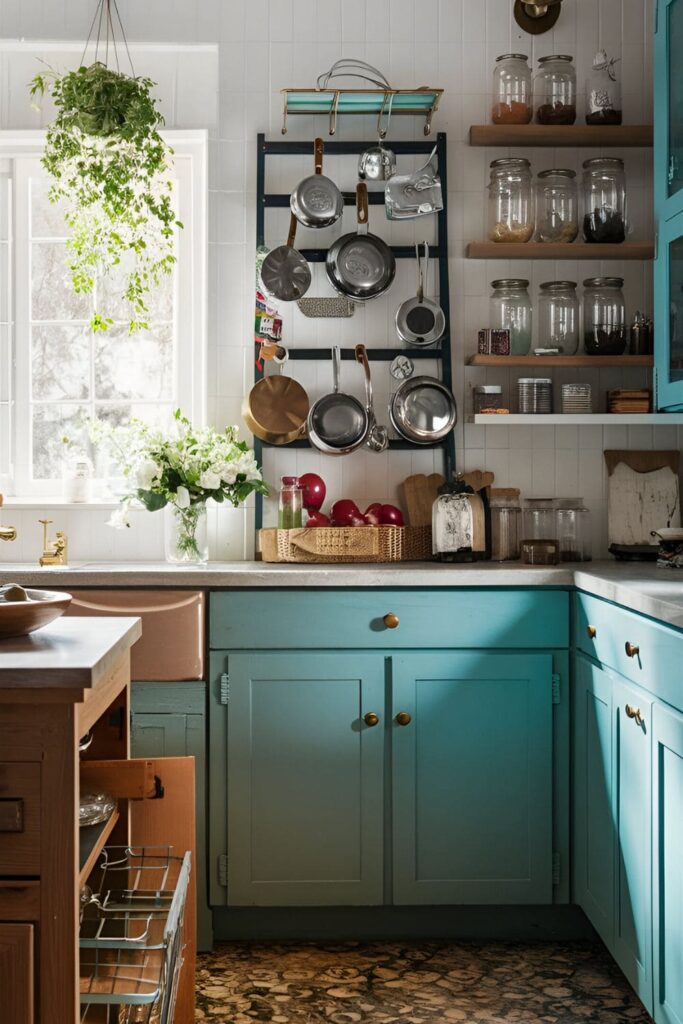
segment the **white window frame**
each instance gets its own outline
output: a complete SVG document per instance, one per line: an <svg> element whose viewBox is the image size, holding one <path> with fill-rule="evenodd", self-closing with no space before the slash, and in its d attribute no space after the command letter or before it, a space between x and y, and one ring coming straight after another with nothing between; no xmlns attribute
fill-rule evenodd
<svg viewBox="0 0 683 1024"><path fill-rule="evenodd" d="M181 269L176 278L177 341L174 371L176 404L198 425L205 425L207 411L207 282L208 226L208 131L198 130L165 130L162 135L174 151L174 161L182 164L185 172L179 176L179 211L186 229L177 233L178 264ZM12 393L13 399L11 473L9 480L3 480L6 493L18 498L58 497L61 485L58 478L51 480L34 480L29 478L31 447L29 308L30 293L28 277L16 271L29 266L29 208L27 193L29 161L38 161L44 147L45 131L28 131L0 131L0 160L8 158L16 162L17 171L13 191L14 278L12 307L14 312Z"/></svg>

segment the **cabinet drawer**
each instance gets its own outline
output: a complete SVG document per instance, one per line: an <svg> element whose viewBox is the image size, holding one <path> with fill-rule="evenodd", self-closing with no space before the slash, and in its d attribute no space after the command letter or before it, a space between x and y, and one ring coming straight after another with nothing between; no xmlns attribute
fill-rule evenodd
<svg viewBox="0 0 683 1024"><path fill-rule="evenodd" d="M210 644L213 649L393 648L430 647L467 648L560 648L568 646L569 621L567 592L530 589L493 590L469 589L447 590L394 590L390 589L322 591L237 591L212 593L210 608Z"/></svg>
<svg viewBox="0 0 683 1024"><path fill-rule="evenodd" d="M13 762L0 764L0 875L34 876L40 874L40 779L41 767L39 763Z"/></svg>
<svg viewBox="0 0 683 1024"><path fill-rule="evenodd" d="M575 596L574 642L576 647L605 665L610 666L626 677L677 708L683 710L683 676L681 672L683 661L683 633L665 626L591 595L580 593Z"/></svg>

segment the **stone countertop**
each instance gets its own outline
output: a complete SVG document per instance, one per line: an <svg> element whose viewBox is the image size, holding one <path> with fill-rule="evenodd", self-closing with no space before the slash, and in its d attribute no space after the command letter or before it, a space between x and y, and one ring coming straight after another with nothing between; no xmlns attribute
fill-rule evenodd
<svg viewBox="0 0 683 1024"><path fill-rule="evenodd" d="M230 562L211 562L204 566L182 567L150 562L115 563L95 562L76 563L66 568L40 568L32 564L0 562L0 583L17 582L27 586L73 588L103 587L206 588L321 588L354 587L361 588L528 587L535 586L569 588L575 587L683 630L683 573L667 569L657 569L653 563L629 563L610 560L587 563L568 563L557 566L530 566L514 563L449 564L426 562L380 564L331 564L327 565L273 564L254 561Z"/></svg>

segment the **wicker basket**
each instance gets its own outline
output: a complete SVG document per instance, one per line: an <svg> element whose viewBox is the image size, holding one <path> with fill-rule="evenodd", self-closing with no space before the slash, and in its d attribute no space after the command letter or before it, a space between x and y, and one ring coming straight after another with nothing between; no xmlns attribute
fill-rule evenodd
<svg viewBox="0 0 683 1024"><path fill-rule="evenodd" d="M383 526L361 527L329 527L287 530L272 528L260 530L260 548L262 560L268 562L311 563L377 563L428 560L432 557L430 526L411 527Z"/></svg>

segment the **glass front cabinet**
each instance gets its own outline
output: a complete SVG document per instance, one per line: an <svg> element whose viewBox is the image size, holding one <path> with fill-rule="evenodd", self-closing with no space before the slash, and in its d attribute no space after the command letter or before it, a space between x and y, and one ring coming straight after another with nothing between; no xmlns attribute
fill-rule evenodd
<svg viewBox="0 0 683 1024"><path fill-rule="evenodd" d="M680 62L683 51L683 0L657 0L655 32L654 76L654 150L656 243L654 304L655 308L655 357L657 410L683 411L683 67Z"/></svg>

